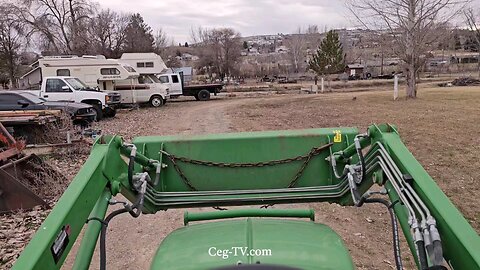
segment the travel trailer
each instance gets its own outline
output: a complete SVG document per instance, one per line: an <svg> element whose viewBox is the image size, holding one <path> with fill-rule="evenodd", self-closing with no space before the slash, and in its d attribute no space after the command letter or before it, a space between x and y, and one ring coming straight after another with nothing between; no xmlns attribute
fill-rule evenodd
<svg viewBox="0 0 480 270"><path fill-rule="evenodd" d="M90 87L97 88L101 90L108 91L114 90L121 93L121 104L129 104L148 103L154 107L159 107L165 104L166 100L169 96L167 86L161 84L156 77L141 76L132 66L115 59L107 59L103 56L48 56L40 59L31 65L32 70L21 77L19 83L20 87L26 89L38 88L41 84L44 77L57 76L73 76L78 78Z"/></svg>
<svg viewBox="0 0 480 270"><path fill-rule="evenodd" d="M121 55L120 61L134 67L141 75L150 76L150 77L155 76L164 86L168 87L170 96L172 98L180 96L193 96L197 100L204 101L209 100L212 93L215 95L221 91L224 85L220 84L187 85L184 76L182 72L179 73L173 72L165 64L161 57L154 53L125 53Z"/></svg>

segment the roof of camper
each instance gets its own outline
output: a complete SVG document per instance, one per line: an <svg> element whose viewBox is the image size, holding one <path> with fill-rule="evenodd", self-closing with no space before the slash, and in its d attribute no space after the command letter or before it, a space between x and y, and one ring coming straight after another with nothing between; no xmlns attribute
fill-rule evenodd
<svg viewBox="0 0 480 270"><path fill-rule="evenodd" d="M161 59L161 58L158 54L151 52L153 53L123 53L120 59L125 60L137 60L152 59L157 58Z"/></svg>
<svg viewBox="0 0 480 270"><path fill-rule="evenodd" d="M161 56L155 53L123 53L119 61L123 62L128 63L134 67L140 74L158 74L163 72L167 67ZM151 66L141 66L138 64L142 62L151 62L155 63Z"/></svg>

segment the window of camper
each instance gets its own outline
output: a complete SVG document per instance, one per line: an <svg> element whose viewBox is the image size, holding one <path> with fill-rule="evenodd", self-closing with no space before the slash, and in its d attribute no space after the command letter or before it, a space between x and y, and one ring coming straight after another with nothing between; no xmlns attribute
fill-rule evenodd
<svg viewBox="0 0 480 270"><path fill-rule="evenodd" d="M145 65L145 67L149 68L153 68L154 67L154 63L152 62L146 62Z"/></svg>
<svg viewBox="0 0 480 270"><path fill-rule="evenodd" d="M70 70L68 69L57 69L56 74L58 76L70 76Z"/></svg>
<svg viewBox="0 0 480 270"><path fill-rule="evenodd" d="M124 65L123 67L129 72L135 73L136 71L134 68L129 65Z"/></svg>
<svg viewBox="0 0 480 270"><path fill-rule="evenodd" d="M116 68L103 68L100 71L102 76L103 75L119 75L120 73L120 71Z"/></svg>
<svg viewBox="0 0 480 270"><path fill-rule="evenodd" d="M169 83L169 80L168 76L160 76L159 78L162 84L163 83Z"/></svg>
<svg viewBox="0 0 480 270"><path fill-rule="evenodd" d="M137 68L144 68L145 67L145 63L143 62L137 62Z"/></svg>

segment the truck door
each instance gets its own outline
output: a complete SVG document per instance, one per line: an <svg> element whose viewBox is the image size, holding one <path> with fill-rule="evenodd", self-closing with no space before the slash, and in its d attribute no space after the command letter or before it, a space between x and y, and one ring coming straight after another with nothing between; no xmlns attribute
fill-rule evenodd
<svg viewBox="0 0 480 270"><path fill-rule="evenodd" d="M146 75L140 75L138 78L139 85L134 91L135 96L137 103L143 103L148 102L152 94L156 92L155 85L153 81Z"/></svg>
<svg viewBox="0 0 480 270"><path fill-rule="evenodd" d="M47 79L44 91L41 91L42 97L50 101L65 101L70 102L74 101L74 94L71 88L61 79L51 78L53 79Z"/></svg>
<svg viewBox="0 0 480 270"><path fill-rule="evenodd" d="M182 95L182 87L178 77L176 74L170 74L168 75L163 75L159 76L160 81L165 85L168 86L169 90L170 96L177 96ZM173 82L175 81L176 83Z"/></svg>
<svg viewBox="0 0 480 270"><path fill-rule="evenodd" d="M171 88L169 89L173 89L174 95L180 95L183 93L182 88L182 84L178 74L172 74L171 77Z"/></svg>

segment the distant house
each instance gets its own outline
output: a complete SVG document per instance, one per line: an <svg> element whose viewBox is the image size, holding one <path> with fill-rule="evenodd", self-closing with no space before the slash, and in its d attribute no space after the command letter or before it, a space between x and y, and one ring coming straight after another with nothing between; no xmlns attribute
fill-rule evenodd
<svg viewBox="0 0 480 270"><path fill-rule="evenodd" d="M363 75L365 67L361 64L350 64L346 66L345 72L350 76L355 76L353 77L361 76Z"/></svg>
<svg viewBox="0 0 480 270"><path fill-rule="evenodd" d="M276 48L276 53L288 53L289 49L285 46L280 46Z"/></svg>
<svg viewBox="0 0 480 270"><path fill-rule="evenodd" d="M183 53L181 57L181 60L188 61L195 61L199 60L199 57L191 54L189 53Z"/></svg>
<svg viewBox="0 0 480 270"><path fill-rule="evenodd" d="M248 50L248 55L258 55L260 54L257 48L253 47Z"/></svg>

